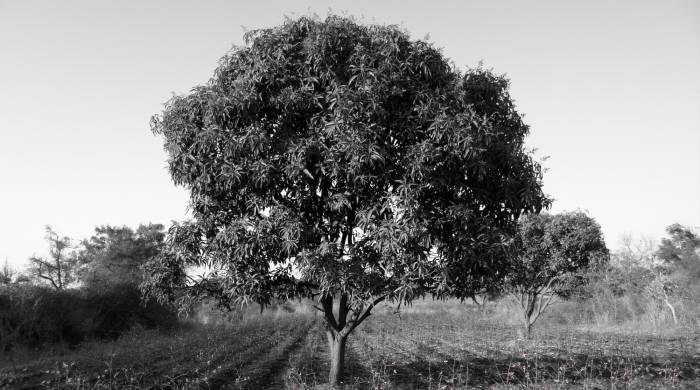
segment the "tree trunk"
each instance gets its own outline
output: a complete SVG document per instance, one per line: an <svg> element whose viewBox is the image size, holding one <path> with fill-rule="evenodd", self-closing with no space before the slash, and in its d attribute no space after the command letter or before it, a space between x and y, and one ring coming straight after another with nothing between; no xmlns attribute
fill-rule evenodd
<svg viewBox="0 0 700 390"><path fill-rule="evenodd" d="M523 313L524 335L523 335L526 339L530 340L532 335L532 327L534 322L533 317L535 314L535 308L538 297L538 295L533 293L525 293L522 302Z"/></svg>
<svg viewBox="0 0 700 390"><path fill-rule="evenodd" d="M533 322L530 314L529 316L526 310L523 314L522 329L522 333L521 337L524 339L530 340L532 335L532 330Z"/></svg>
<svg viewBox="0 0 700 390"><path fill-rule="evenodd" d="M471 298L473 302L477 305L478 310L480 314L484 314L486 310L486 305L488 300L487 296L483 295L485 296L481 297L481 303L479 300L476 296L472 296Z"/></svg>
<svg viewBox="0 0 700 390"><path fill-rule="evenodd" d="M678 323L676 312L674 307L670 302L667 296L666 296L664 300L665 303L669 308L671 312L673 320L675 325L679 324Z"/></svg>
<svg viewBox="0 0 700 390"><path fill-rule="evenodd" d="M532 323L529 322L529 320L526 320L526 323L524 327L524 335L527 340L530 340L532 337Z"/></svg>
<svg viewBox="0 0 700 390"><path fill-rule="evenodd" d="M323 312L327 328L326 328L331 364L329 375L329 383L331 388L335 388L343 381L345 351L347 338L359 324L360 324L371 314L371 310L380 302L384 300L386 296L380 296L376 298L368 304L360 304L351 310L349 303L349 298L347 294L341 294L338 304L337 317L333 311L334 302L333 295L327 295L321 296L319 302L322 307L317 307L317 309Z"/></svg>
<svg viewBox="0 0 700 390"><path fill-rule="evenodd" d="M329 383L331 388L335 388L342 382L344 374L344 361L346 344L347 338L335 333L331 330L327 330L329 345L331 366L329 376Z"/></svg>
<svg viewBox="0 0 700 390"><path fill-rule="evenodd" d="M550 290L548 296L544 295L541 291L547 291L552 282L556 278L552 278L545 288L537 291L529 291L521 292L519 297L515 298L518 300L523 311L523 322L525 334L526 339L531 339L533 326L540 316L550 305L554 296Z"/></svg>

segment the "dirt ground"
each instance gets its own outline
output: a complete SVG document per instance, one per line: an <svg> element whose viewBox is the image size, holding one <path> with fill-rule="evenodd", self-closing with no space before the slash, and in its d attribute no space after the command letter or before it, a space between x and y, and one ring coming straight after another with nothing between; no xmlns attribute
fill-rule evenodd
<svg viewBox="0 0 700 390"><path fill-rule="evenodd" d="M579 328L542 324L532 340L518 339L517 326L478 313L470 307L427 302L395 313L388 308L378 310L350 336L346 358L346 387L352 389L456 389L468 388L597 389L700 388L700 333L684 329L664 337L659 335L585 331ZM324 388L329 367L327 360L328 349L321 317L310 311L291 306L281 310L243 316L228 324L191 324L175 331L135 330L113 342L87 342L73 350L55 348L42 351L24 351L4 356L0 370L0 389L295 389Z"/></svg>

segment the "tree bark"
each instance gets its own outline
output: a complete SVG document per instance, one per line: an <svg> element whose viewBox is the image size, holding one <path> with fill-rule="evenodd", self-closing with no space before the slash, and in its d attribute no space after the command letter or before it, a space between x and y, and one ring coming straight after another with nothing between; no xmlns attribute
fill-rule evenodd
<svg viewBox="0 0 700 390"><path fill-rule="evenodd" d="M329 343L330 357L330 363L331 361L329 376L329 383L332 388L336 388L342 381L344 376L345 360L344 362L347 338L333 332L332 330L328 330L327 333Z"/></svg>
<svg viewBox="0 0 700 390"><path fill-rule="evenodd" d="M344 362L347 338L359 324L360 324L370 315L372 310L376 305L384 300L386 296L381 296L368 303L356 305L353 309L349 305L349 297L346 293L339 296L337 316L335 314L333 309L334 305L334 299L333 295L325 295L319 298L320 307L315 307L324 314L331 364L329 375L329 383L331 388L336 388L343 381L345 361Z"/></svg>

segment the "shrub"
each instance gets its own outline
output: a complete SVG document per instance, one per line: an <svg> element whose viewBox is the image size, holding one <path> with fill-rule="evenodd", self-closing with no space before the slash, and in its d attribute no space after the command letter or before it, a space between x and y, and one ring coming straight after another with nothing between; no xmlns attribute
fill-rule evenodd
<svg viewBox="0 0 700 390"><path fill-rule="evenodd" d="M170 327L176 323L177 319L174 313L165 307L155 302L141 303L139 289L133 284L120 284L105 290L66 290L58 291L41 286L13 285L0 287L0 350L5 350L14 345L23 345L33 348L52 343L64 343L72 346L88 338L116 338L124 332L136 325L147 328Z"/></svg>

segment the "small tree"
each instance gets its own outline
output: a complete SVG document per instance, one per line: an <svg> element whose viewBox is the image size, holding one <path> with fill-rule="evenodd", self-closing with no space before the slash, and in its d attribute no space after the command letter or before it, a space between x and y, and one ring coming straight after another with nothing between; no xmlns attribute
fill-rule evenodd
<svg viewBox="0 0 700 390"><path fill-rule="evenodd" d="M149 278L143 289L161 299L183 302L206 296L216 297L222 305L253 302L263 305L296 297L312 298L326 323L331 360L329 380L333 387L343 379L345 341L381 301L408 302L424 293L466 296L483 288L487 276L505 270L505 260L499 254L520 212L539 210L549 202L541 191L541 168L522 147L527 130L507 93L508 81L481 69L460 73L454 69L435 48L422 41L411 41L406 33L395 27L359 25L349 19L331 16L325 22L303 17L271 29L252 31L245 36L248 46L235 49L222 60L209 84L195 88L189 95L174 97L153 121L153 131L164 137L173 181L189 188L194 220L171 227L163 254L148 264ZM200 279L186 274L188 266L209 267L212 274Z"/></svg>
<svg viewBox="0 0 700 390"><path fill-rule="evenodd" d="M77 262L73 252L71 252L71 240L67 237L60 237L48 224L45 229L46 233L45 238L49 244L49 260L43 257L33 256L29 258L29 264L28 273L30 277L46 281L57 290L61 290L74 280L74 273Z"/></svg>
<svg viewBox="0 0 700 390"><path fill-rule="evenodd" d="M530 214L522 216L518 223L518 233L513 247L511 269L507 278L507 289L522 309L525 335L530 339L533 324L550 305L555 297L569 295L574 287L582 281L578 273L593 264L600 264L608 260L608 251L605 245L600 227L593 218L581 212L572 212L554 215L544 214Z"/></svg>

